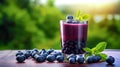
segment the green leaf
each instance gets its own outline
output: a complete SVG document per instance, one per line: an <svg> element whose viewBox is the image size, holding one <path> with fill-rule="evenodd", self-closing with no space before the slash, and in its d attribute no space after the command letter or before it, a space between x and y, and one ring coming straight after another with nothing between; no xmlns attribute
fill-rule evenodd
<svg viewBox="0 0 120 67"><path fill-rule="evenodd" d="M105 42L101 42L97 44L96 47L92 48L92 51L94 54L104 51L105 47L106 49L107 43Z"/></svg>
<svg viewBox="0 0 120 67"><path fill-rule="evenodd" d="M91 49L87 47L82 49L86 52L90 52L91 54Z"/></svg>
<svg viewBox="0 0 120 67"><path fill-rule="evenodd" d="M80 21L83 20L82 16L79 16L78 18Z"/></svg>
<svg viewBox="0 0 120 67"><path fill-rule="evenodd" d="M82 49L86 52L85 57L85 59L89 56L93 55L92 54L92 52L90 48L86 47Z"/></svg>
<svg viewBox="0 0 120 67"><path fill-rule="evenodd" d="M78 10L76 18L77 17L79 17L81 13L80 10Z"/></svg>
<svg viewBox="0 0 120 67"><path fill-rule="evenodd" d="M85 20L86 20L90 18L89 14L85 14L81 17Z"/></svg>
<svg viewBox="0 0 120 67"><path fill-rule="evenodd" d="M99 56L101 57L101 61L106 61L107 55L103 53L99 53L94 55Z"/></svg>
<svg viewBox="0 0 120 67"><path fill-rule="evenodd" d="M76 20L80 20L82 18L80 17L79 17L81 13L79 9L78 11L75 18Z"/></svg>

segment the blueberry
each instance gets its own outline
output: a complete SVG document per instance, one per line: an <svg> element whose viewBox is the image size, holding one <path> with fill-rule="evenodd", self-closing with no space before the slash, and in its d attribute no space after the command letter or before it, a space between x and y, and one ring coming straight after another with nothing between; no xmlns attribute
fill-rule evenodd
<svg viewBox="0 0 120 67"><path fill-rule="evenodd" d="M94 56L94 58L93 62L99 62L101 59L101 57L99 56Z"/></svg>
<svg viewBox="0 0 120 67"><path fill-rule="evenodd" d="M56 55L56 51L55 51L49 54L53 55Z"/></svg>
<svg viewBox="0 0 120 67"><path fill-rule="evenodd" d="M94 61L94 56L89 56L86 61L88 63L93 63Z"/></svg>
<svg viewBox="0 0 120 67"><path fill-rule="evenodd" d="M46 61L52 62L56 60L56 59L55 55L48 55L46 59L48 60Z"/></svg>
<svg viewBox="0 0 120 67"><path fill-rule="evenodd" d="M65 18L67 19L66 22L68 23L72 23L73 19L73 16L69 15Z"/></svg>
<svg viewBox="0 0 120 67"><path fill-rule="evenodd" d="M48 53L43 53L45 54L39 54L45 57L45 59L48 55Z"/></svg>
<svg viewBox="0 0 120 67"><path fill-rule="evenodd" d="M68 56L67 59L71 58L75 58L75 60L77 56L74 54L72 54Z"/></svg>
<svg viewBox="0 0 120 67"><path fill-rule="evenodd" d="M56 58L57 61L59 62L63 62L64 61L64 57L62 55L58 55Z"/></svg>
<svg viewBox="0 0 120 67"><path fill-rule="evenodd" d="M30 57L30 53L29 52L25 52L24 54L26 58L26 59Z"/></svg>
<svg viewBox="0 0 120 67"><path fill-rule="evenodd" d="M16 60L21 63L25 61L25 56L23 55L17 55Z"/></svg>
<svg viewBox="0 0 120 67"><path fill-rule="evenodd" d="M35 52L39 52L37 48L34 48L32 51L32 52L37 51Z"/></svg>
<svg viewBox="0 0 120 67"><path fill-rule="evenodd" d="M38 53L43 54L47 52L45 49L43 49Z"/></svg>
<svg viewBox="0 0 120 67"><path fill-rule="evenodd" d="M39 52L35 47L31 52L31 57L34 58L34 55L39 53Z"/></svg>
<svg viewBox="0 0 120 67"><path fill-rule="evenodd" d="M16 57L18 55L23 55L23 52L19 51L16 53Z"/></svg>
<svg viewBox="0 0 120 67"><path fill-rule="evenodd" d="M35 54L35 56L34 56L36 61L39 62L44 62L45 61L45 57L41 55Z"/></svg>
<svg viewBox="0 0 120 67"><path fill-rule="evenodd" d="M79 55L76 59L76 60L79 64L83 64L84 62L84 57L80 56Z"/></svg>
<svg viewBox="0 0 120 67"><path fill-rule="evenodd" d="M99 56L90 56L88 59L88 64L90 60L91 62L89 63L95 63L100 61L101 59L101 57Z"/></svg>
<svg viewBox="0 0 120 67"><path fill-rule="evenodd" d="M60 52L56 52L57 57L58 55L62 55L62 53Z"/></svg>
<svg viewBox="0 0 120 67"><path fill-rule="evenodd" d="M60 54L55 51L50 54L55 56L56 58L58 54L59 55Z"/></svg>
<svg viewBox="0 0 120 67"><path fill-rule="evenodd" d="M115 61L114 57L110 56L106 59L106 62L109 64L113 64Z"/></svg>
<svg viewBox="0 0 120 67"><path fill-rule="evenodd" d="M31 55L33 59L34 57L34 55L39 53L35 51L34 52L33 50Z"/></svg>
<svg viewBox="0 0 120 67"><path fill-rule="evenodd" d="M30 54L31 54L31 50L26 50L25 52L29 53Z"/></svg>
<svg viewBox="0 0 120 67"><path fill-rule="evenodd" d="M46 52L49 54L53 52L55 50L51 48Z"/></svg>
<svg viewBox="0 0 120 67"><path fill-rule="evenodd" d="M70 59L69 57L69 63L73 64L77 63L76 62L75 58L71 57Z"/></svg>
<svg viewBox="0 0 120 67"><path fill-rule="evenodd" d="M71 15L69 15L65 18L68 19L73 19L73 16Z"/></svg>
<svg viewBox="0 0 120 67"><path fill-rule="evenodd" d="M61 52L57 52L55 51L50 54L53 55L56 57L59 55L63 55L62 54Z"/></svg>

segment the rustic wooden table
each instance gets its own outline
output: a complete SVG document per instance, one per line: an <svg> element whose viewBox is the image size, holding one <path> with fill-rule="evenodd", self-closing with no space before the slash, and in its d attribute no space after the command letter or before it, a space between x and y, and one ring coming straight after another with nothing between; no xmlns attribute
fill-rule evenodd
<svg viewBox="0 0 120 67"><path fill-rule="evenodd" d="M94 63L90 64L85 64L87 63L83 64L76 64L78 63L74 64L70 64L67 62L60 63L56 62L52 63L48 62L38 63L36 62L32 59L31 58L24 61L26 62L22 63L17 63L16 59L15 54L17 51L18 50L1 50L0 53L0 67L120 67L120 50L105 50L104 53L108 54L106 55L110 55L114 57L115 57L115 63L113 65L109 65L105 62Z"/></svg>

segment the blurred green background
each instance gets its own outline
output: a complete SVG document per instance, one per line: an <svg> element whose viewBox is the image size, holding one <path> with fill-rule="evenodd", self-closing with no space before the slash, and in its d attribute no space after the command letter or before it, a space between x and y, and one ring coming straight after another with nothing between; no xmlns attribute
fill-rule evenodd
<svg viewBox="0 0 120 67"><path fill-rule="evenodd" d="M0 50L9 49L31 49L36 48L40 49L42 48L49 49L47 48L61 49L60 42L59 22L61 19L65 19L66 15L71 14L71 15L75 15L78 10L81 10L81 12L90 14L91 18L89 20L88 37L87 46L91 48L92 47L96 45L98 43L102 41L106 41L108 43L107 48L110 49L120 49L120 0L0 0Z"/></svg>

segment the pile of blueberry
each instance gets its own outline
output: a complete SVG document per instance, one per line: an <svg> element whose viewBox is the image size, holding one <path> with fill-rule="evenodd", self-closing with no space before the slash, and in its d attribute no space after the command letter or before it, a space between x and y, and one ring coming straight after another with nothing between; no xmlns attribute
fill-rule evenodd
<svg viewBox="0 0 120 67"><path fill-rule="evenodd" d="M21 63L25 61L25 59L32 58L36 61L39 62L43 62L47 60L49 62L54 62L56 60L59 62L63 62L64 60L64 58L61 52L55 51L52 49L46 50L44 49L40 50L34 49L32 50L26 50L25 52L19 51L16 53L16 60Z"/></svg>
<svg viewBox="0 0 120 67"><path fill-rule="evenodd" d="M78 55L78 56L74 54L72 54L68 56L67 59L69 62L69 63L74 64L77 62L80 64L83 64L85 59L84 58L83 56Z"/></svg>
<svg viewBox="0 0 120 67"><path fill-rule="evenodd" d="M79 56L74 55L76 54L71 54L70 57L69 55L67 59L69 60L69 63L74 64L77 62L77 63L81 64L86 63L84 62L91 64L89 63L93 63L100 62L101 61L101 57L99 56L91 56L87 57L86 61L85 58L82 56L77 55ZM106 59L106 62L109 64L113 64L115 61L114 57L110 56Z"/></svg>
<svg viewBox="0 0 120 67"><path fill-rule="evenodd" d="M82 40L79 44L78 40L74 40L72 41L64 41L62 52L66 54L83 54L84 52L82 48L84 48L86 44L85 43L87 42L83 41Z"/></svg>
<svg viewBox="0 0 120 67"><path fill-rule="evenodd" d="M54 49L45 50L45 49L40 50L34 49L32 50L25 50L25 52L19 51L16 53L16 60L20 63L24 62L25 60L29 58L33 58L36 62L43 62L47 61L50 62L54 62L55 60L59 62L64 62L64 57L62 53L54 50ZM100 61L101 59L101 57L99 56L89 56L85 61L85 58L84 57L80 55L71 54L67 56L67 61L68 59L69 63L73 64L77 63L82 64L86 62L87 63L95 63ZM113 64L115 61L114 57L110 56L106 59L106 62L109 64Z"/></svg>

